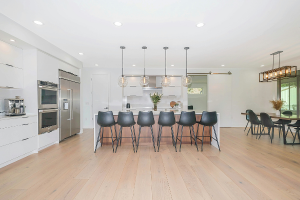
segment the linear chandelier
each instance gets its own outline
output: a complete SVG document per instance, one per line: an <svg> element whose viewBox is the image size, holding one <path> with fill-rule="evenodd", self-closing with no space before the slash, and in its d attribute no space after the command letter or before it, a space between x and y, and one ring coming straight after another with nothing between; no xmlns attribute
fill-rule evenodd
<svg viewBox="0 0 300 200"><path fill-rule="evenodd" d="M278 51L271 54L269 54L273 56L273 64L272 69L267 71L261 72L259 74L259 82L266 82L275 81L283 79L297 76L297 66L284 66L280 67L280 54L284 51ZM279 56L279 63L278 68L275 68L274 70L274 56L278 54Z"/></svg>

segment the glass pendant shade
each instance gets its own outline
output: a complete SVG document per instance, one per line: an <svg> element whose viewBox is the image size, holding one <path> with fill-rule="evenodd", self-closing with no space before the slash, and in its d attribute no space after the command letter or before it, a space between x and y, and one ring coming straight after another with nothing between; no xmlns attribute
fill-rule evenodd
<svg viewBox="0 0 300 200"><path fill-rule="evenodd" d="M168 87L170 85L171 81L170 77L165 75L166 76L162 76L161 83L162 87Z"/></svg>
<svg viewBox="0 0 300 200"><path fill-rule="evenodd" d="M143 87L148 85L149 83L149 76L141 76L140 79L140 85Z"/></svg>
<svg viewBox="0 0 300 200"><path fill-rule="evenodd" d="M121 87L126 87L128 83L128 80L126 76L120 76L118 79L118 85Z"/></svg>
<svg viewBox="0 0 300 200"><path fill-rule="evenodd" d="M190 76L183 76L182 79L182 86L187 87L192 83L192 77Z"/></svg>

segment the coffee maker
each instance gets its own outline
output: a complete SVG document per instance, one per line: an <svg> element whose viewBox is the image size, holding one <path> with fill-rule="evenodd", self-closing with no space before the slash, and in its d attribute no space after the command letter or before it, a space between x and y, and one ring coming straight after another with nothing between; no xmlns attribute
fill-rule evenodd
<svg viewBox="0 0 300 200"><path fill-rule="evenodd" d="M15 99L6 99L4 100L5 110L5 115L10 116L15 116L24 115L26 114L25 111L24 99L17 98Z"/></svg>

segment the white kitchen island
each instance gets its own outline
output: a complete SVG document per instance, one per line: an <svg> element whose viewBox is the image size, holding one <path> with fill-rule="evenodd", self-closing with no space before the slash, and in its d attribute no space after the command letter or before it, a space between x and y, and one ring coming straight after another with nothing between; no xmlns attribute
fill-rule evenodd
<svg viewBox="0 0 300 200"><path fill-rule="evenodd" d="M93 151L95 148L97 139L100 127L97 123L98 115L98 113L94 113L94 140ZM156 141L158 131L158 127L157 123L160 110L158 111L153 111L154 116L155 120L155 124L153 127L154 135ZM220 146L220 115L221 114L217 113L218 123L214 126L215 128L218 139L219 144ZM110 128L104 128L105 133L104 134L106 137L111 136L110 133ZM178 110L174 112L176 120L177 122L181 113L182 112ZM198 122L201 118L202 112L195 111L197 120ZM138 110L132 110L135 120L136 122L139 111ZM211 141L211 145L217 148L218 148L217 142L216 141L212 139ZM112 111L116 121L117 121L117 118L119 111ZM201 125L199 127L199 134L197 135L202 135L202 131L203 129ZM175 135L177 132L177 124L173 125ZM207 126L205 130L205 135L209 135L209 130ZM136 123L135 127L135 131L137 135L138 133L138 126ZM164 132L166 132L167 131L163 131L163 136L171 136ZM197 131L197 125L196 123L194 127L195 131L195 135ZM189 135L189 131L185 131L184 135ZM204 140L207 144L209 142L208 138ZM117 124L117 134L119 131L119 127ZM198 140L197 143L198 141L198 147L200 147L199 144L202 142ZM189 138L188 139L187 137L186 142L190 143ZM214 133L212 129L212 137L214 137ZM97 147L98 149L100 146L100 141ZM113 128L113 133L115 137L115 132ZM126 112L126 110L125 110L121 112ZM168 110L162 110L165 111L170 111ZM111 145L111 139L109 142L110 142ZM179 135L181 134L179 131ZM129 133L128 136L130 136ZM124 135L124 130L123 133ZM205 150L205 145L204 148Z"/></svg>

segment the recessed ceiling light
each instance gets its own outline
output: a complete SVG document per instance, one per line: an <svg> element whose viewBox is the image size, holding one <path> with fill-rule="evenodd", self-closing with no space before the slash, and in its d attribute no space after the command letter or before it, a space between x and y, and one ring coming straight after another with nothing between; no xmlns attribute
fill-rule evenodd
<svg viewBox="0 0 300 200"><path fill-rule="evenodd" d="M117 26L121 26L123 24L120 22L114 22L114 25Z"/></svg>
<svg viewBox="0 0 300 200"><path fill-rule="evenodd" d="M83 53L79 53L79 55L83 55Z"/></svg>
<svg viewBox="0 0 300 200"><path fill-rule="evenodd" d="M224 66L226 65L222 65L220 66Z"/></svg>
<svg viewBox="0 0 300 200"><path fill-rule="evenodd" d="M39 25L43 25L43 23L39 21L34 21L35 24Z"/></svg>
<svg viewBox="0 0 300 200"><path fill-rule="evenodd" d="M204 23L199 23L195 26L199 27L203 27L204 25Z"/></svg>
<svg viewBox="0 0 300 200"><path fill-rule="evenodd" d="M133 65L131 66L135 66L137 65Z"/></svg>
<svg viewBox="0 0 300 200"><path fill-rule="evenodd" d="M98 64L95 64L95 66L98 66Z"/></svg>
<svg viewBox="0 0 300 200"><path fill-rule="evenodd" d="M264 67L264 65L261 65L261 67Z"/></svg>
<svg viewBox="0 0 300 200"><path fill-rule="evenodd" d="M15 42L15 40L14 39L10 39L11 42Z"/></svg>
<svg viewBox="0 0 300 200"><path fill-rule="evenodd" d="M170 65L173 66L175 65Z"/></svg>

